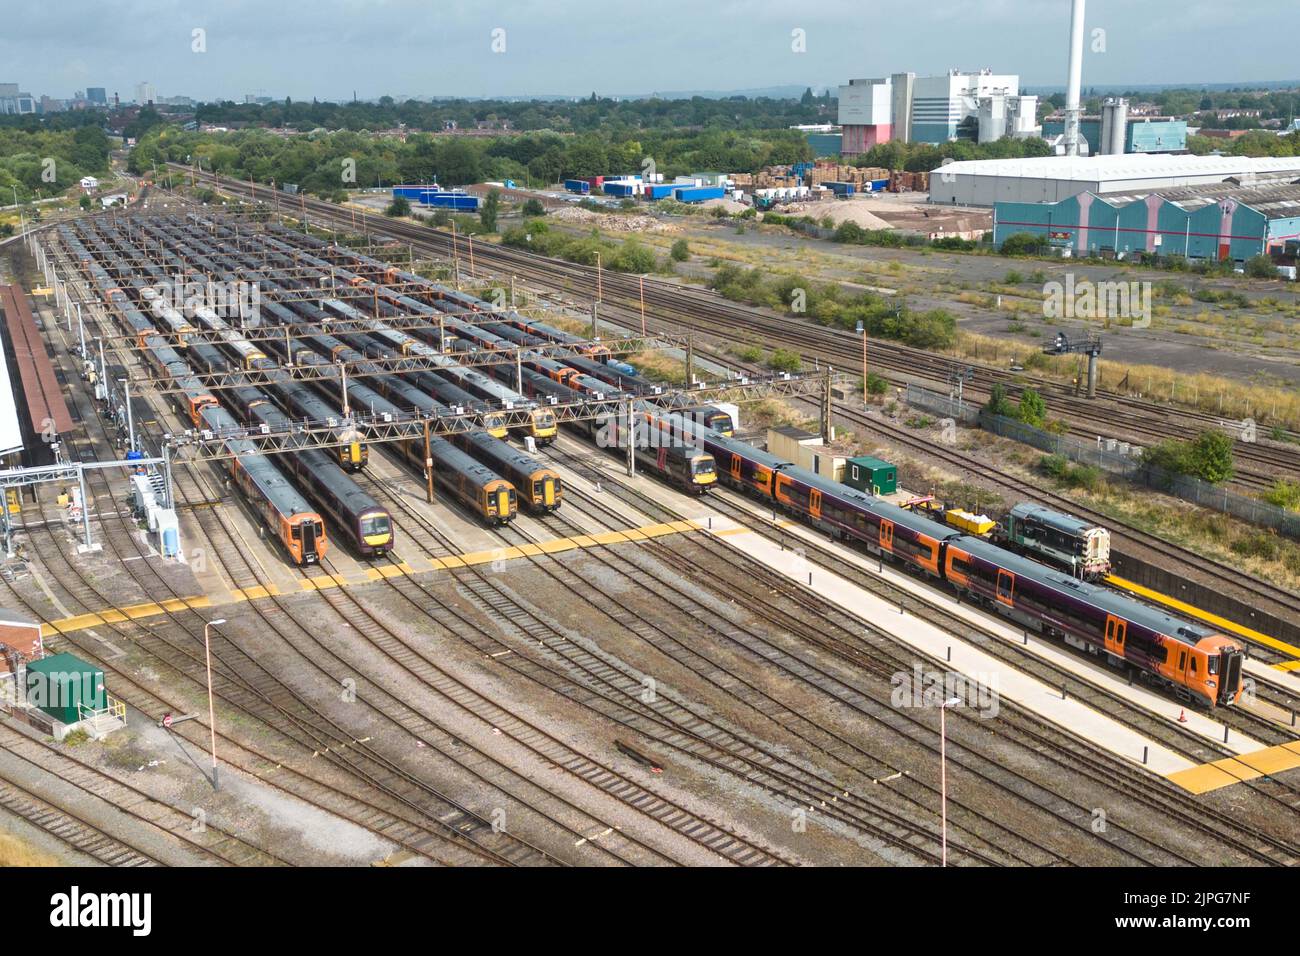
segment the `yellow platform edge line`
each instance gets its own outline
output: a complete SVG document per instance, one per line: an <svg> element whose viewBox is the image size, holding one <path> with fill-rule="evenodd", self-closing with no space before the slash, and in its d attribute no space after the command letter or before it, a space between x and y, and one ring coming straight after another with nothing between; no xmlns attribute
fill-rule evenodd
<svg viewBox="0 0 1300 956"><path fill-rule="evenodd" d="M1238 783L1289 770L1300 768L1300 748L1296 740L1185 769L1167 775L1167 779L1194 794L1205 793Z"/></svg>
<svg viewBox="0 0 1300 956"><path fill-rule="evenodd" d="M1110 575L1105 579L1116 586L1150 598L1160 603L1220 628L1265 645L1296 658L1300 658L1300 648L1231 621L1218 615L1200 609L1188 603L1115 575ZM1287 670L1300 665L1300 661L1288 664Z"/></svg>
<svg viewBox="0 0 1300 956"><path fill-rule="evenodd" d="M488 550L426 559L431 571L482 565L499 560L512 560L527 556L540 556L606 545L633 542L699 530L698 526L688 521L680 520L635 528L580 535ZM42 623L44 627L61 634L112 623L122 623L172 612L212 607L211 595L201 594L80 614ZM341 575L323 574L304 577L299 582L300 591L310 592L420 573L420 569L405 563L365 568L365 581L351 582ZM282 595L282 590L274 584L231 590L230 595L236 602Z"/></svg>

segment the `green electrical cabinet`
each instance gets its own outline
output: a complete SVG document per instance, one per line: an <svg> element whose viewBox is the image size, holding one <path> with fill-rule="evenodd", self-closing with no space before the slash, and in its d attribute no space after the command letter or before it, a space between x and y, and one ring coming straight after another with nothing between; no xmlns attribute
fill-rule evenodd
<svg viewBox="0 0 1300 956"><path fill-rule="evenodd" d="M870 456L859 456L848 460L845 467L843 483L861 491L883 495L893 494L897 489L897 469L895 465Z"/></svg>
<svg viewBox="0 0 1300 956"><path fill-rule="evenodd" d="M69 653L61 653L30 662L26 667L26 692L28 702L50 716L65 724L75 723L87 716L89 711L102 710L108 705L103 671Z"/></svg>

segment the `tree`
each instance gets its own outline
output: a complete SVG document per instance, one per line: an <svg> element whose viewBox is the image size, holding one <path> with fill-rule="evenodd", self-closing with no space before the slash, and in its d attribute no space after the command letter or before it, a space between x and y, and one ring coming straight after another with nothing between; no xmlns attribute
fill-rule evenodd
<svg viewBox="0 0 1300 956"><path fill-rule="evenodd" d="M1034 255L1041 254L1043 247L1043 241L1041 237L1028 233L1015 233L1005 238L1000 250L1003 255L1011 256Z"/></svg>
<svg viewBox="0 0 1300 956"><path fill-rule="evenodd" d="M89 210L92 204L89 195L82 195L79 200L79 207L84 210Z"/></svg>
<svg viewBox="0 0 1300 956"><path fill-rule="evenodd" d="M492 189L487 196L480 211L480 223L487 232L496 233L500 199L500 194L498 190Z"/></svg>
<svg viewBox="0 0 1300 956"><path fill-rule="evenodd" d="M682 238L675 241L671 246L669 255L672 260L676 262L684 262L688 260L690 256L690 251L688 243L686 239Z"/></svg>
<svg viewBox="0 0 1300 956"><path fill-rule="evenodd" d="M409 200L403 196L396 196L385 210L385 215L394 218L409 216L411 212L411 208Z"/></svg>
<svg viewBox="0 0 1300 956"><path fill-rule="evenodd" d="M536 198L530 198L523 203L521 211L524 217L537 217L545 215L545 209L541 203Z"/></svg>
<svg viewBox="0 0 1300 956"><path fill-rule="evenodd" d="M1041 427L1046 417L1046 405L1041 395L1031 388L1026 388L1023 392L1016 413L1016 417L1026 424L1036 427Z"/></svg>
<svg viewBox="0 0 1300 956"><path fill-rule="evenodd" d="M1000 383L996 383L991 387L989 400L984 409L993 415L1009 417L1013 414L1013 409L1007 398L1005 387Z"/></svg>
<svg viewBox="0 0 1300 956"><path fill-rule="evenodd" d="M1202 432L1191 444L1190 462L1193 474L1205 481L1216 484L1231 478L1234 474L1233 439L1225 433L1216 430Z"/></svg>

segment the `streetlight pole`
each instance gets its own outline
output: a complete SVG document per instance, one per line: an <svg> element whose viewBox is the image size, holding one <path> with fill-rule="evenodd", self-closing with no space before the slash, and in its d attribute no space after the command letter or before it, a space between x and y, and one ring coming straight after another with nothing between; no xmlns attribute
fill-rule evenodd
<svg viewBox="0 0 1300 956"><path fill-rule="evenodd" d="M211 738L212 776L214 791L219 789L217 760L215 746L215 729L214 706L212 687L210 643L209 631L211 627L227 623L224 618L205 622L204 629L204 637L209 706L209 719Z"/></svg>
<svg viewBox="0 0 1300 956"><path fill-rule="evenodd" d="M863 400L865 406L868 402L868 380L867 357L867 337L865 323L861 320L857 320L856 330L862 337L862 366L863 388Z"/></svg>
<svg viewBox="0 0 1300 956"><path fill-rule="evenodd" d="M947 797L946 774L946 726L945 713L948 708L960 705L962 699L954 697L945 701L940 708L941 738L941 867L947 867L947 824L946 803Z"/></svg>

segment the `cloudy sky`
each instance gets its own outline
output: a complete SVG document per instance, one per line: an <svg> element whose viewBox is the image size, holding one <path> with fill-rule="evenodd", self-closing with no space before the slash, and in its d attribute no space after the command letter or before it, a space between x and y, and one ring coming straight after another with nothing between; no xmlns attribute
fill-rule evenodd
<svg viewBox="0 0 1300 956"><path fill-rule="evenodd" d="M940 72L952 67L1019 73L1025 85L1064 85L1070 0L815 0L807 5L791 0L663 0L635 3L618 0L218 0L209 3L155 0L5 0L0 22L0 82L18 82L25 91L64 98L87 86L103 86L130 101L140 80L152 81L160 95L242 99L244 93L326 99L404 95L634 94L656 91L749 89L793 84L818 86L897 71ZM1083 85L1286 80L1297 76L1297 0L1089 0L1087 53Z"/></svg>

